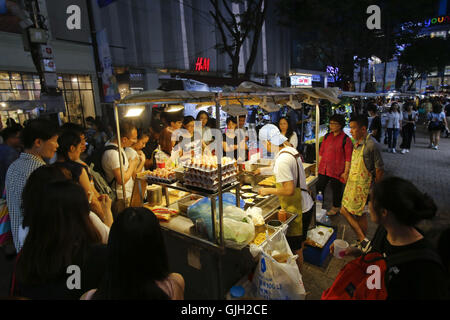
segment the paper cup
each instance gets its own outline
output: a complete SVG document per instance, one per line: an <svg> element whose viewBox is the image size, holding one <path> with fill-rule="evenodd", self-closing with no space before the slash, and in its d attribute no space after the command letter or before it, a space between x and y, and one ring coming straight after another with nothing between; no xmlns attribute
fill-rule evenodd
<svg viewBox="0 0 450 320"><path fill-rule="evenodd" d="M336 258L341 259L344 257L345 251L349 246L349 245L346 241L338 239L334 241L334 255Z"/></svg>

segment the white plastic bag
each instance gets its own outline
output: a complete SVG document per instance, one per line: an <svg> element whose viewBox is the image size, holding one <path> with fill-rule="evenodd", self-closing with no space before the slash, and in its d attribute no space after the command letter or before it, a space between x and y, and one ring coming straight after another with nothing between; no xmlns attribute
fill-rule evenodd
<svg viewBox="0 0 450 320"><path fill-rule="evenodd" d="M262 215L262 209L258 207L249 207L245 212L246 214L252 218L254 226L255 225L264 225L265 223L264 217Z"/></svg>
<svg viewBox="0 0 450 320"><path fill-rule="evenodd" d="M258 265L253 278L253 284L256 290L255 297L267 300L304 300L306 293L300 272L296 263L297 255L293 255L285 236L284 232L278 232L267 244L261 251ZM283 256L287 257L287 262L279 262L272 256Z"/></svg>
<svg viewBox="0 0 450 320"><path fill-rule="evenodd" d="M224 233L224 242L226 247L239 250L243 248L247 245L254 239L255 235L255 228L251 217L245 214L243 210L236 207L230 206L224 209L223 227ZM215 229L219 231L219 227Z"/></svg>

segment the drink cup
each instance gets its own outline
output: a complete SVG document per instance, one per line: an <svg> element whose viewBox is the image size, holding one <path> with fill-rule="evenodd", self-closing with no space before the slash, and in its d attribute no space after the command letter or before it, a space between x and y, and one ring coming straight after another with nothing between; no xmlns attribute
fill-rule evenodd
<svg viewBox="0 0 450 320"><path fill-rule="evenodd" d="M343 258L345 254L345 250L349 247L349 245L346 241L338 239L334 241L334 256L339 259L341 259Z"/></svg>

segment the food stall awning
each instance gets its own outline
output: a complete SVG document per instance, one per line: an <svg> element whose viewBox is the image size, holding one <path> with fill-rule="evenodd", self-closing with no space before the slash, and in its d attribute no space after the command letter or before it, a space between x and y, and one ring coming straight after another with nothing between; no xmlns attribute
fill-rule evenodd
<svg viewBox="0 0 450 320"><path fill-rule="evenodd" d="M122 106L129 105L146 103L161 104L180 103L184 102L189 103L215 101L215 93L213 92L188 91L180 90L170 91L154 90L152 91L146 91L130 95L119 101L118 106Z"/></svg>
<svg viewBox="0 0 450 320"><path fill-rule="evenodd" d="M242 82L235 90L225 91L220 93L208 92L184 91L160 91L162 90L147 91L130 95L119 101L117 105L122 106L136 105L146 103L162 104L185 103L197 103L199 107L214 105L219 101L222 106L234 104L255 105L260 105L271 99L276 104L286 104L292 96L295 101L315 104L317 99L325 99L335 103L339 102L338 96L340 91L336 88L321 88L303 89L266 87L250 82Z"/></svg>

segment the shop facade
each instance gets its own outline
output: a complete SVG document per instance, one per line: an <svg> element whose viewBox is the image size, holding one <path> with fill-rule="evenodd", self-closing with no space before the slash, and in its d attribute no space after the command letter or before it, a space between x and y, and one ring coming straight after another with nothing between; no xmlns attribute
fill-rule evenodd
<svg viewBox="0 0 450 320"><path fill-rule="evenodd" d="M0 57L0 100L2 104L0 110L8 108L10 117L22 122L27 116L39 115L39 111L46 110L62 122L68 121L84 125L86 117L90 116L94 117L102 115L94 51L91 40L89 28L84 24L80 32L71 30L66 27L66 19L61 19L61 14L66 14L66 1L58 2L58 6L48 6L46 1L39 1L39 11L45 17L49 31L49 40L47 44L52 50L54 63L56 70L58 91L61 96L48 98L42 95L40 80L30 52L26 51L19 19L9 12L1 17L0 32ZM27 101L32 101L37 106L44 105L32 113L28 110L22 114L19 101L24 101L24 105L31 106ZM72 2L85 9L85 0L76 0ZM13 112L10 107L6 107L9 101L18 109ZM88 21L87 12L83 10L82 21ZM2 114L2 122L6 118L8 114Z"/></svg>
<svg viewBox="0 0 450 320"><path fill-rule="evenodd" d="M216 48L221 39L220 32L208 11L213 10L209 1L160 1L143 0L138 2L126 1L117 1L101 8L93 2L93 13L95 29L99 31L106 30L112 61L118 80L120 94L137 92L142 86L131 85L133 73L140 76L134 81L144 81L144 90L156 90L164 81L178 77L198 80L196 76L219 78L230 78L231 61L228 55ZM255 62L249 80L263 84L287 86L289 77L291 45L289 28L279 26L273 10L268 10L265 24L262 30ZM249 59L251 52L251 39L247 39L242 46L239 69L241 76L245 73L245 62ZM233 5L232 11L237 14L245 12L245 3ZM275 1L267 0L267 5L275 8ZM120 25L112 17L120 16ZM129 70L129 80L125 80L128 76L123 70Z"/></svg>
<svg viewBox="0 0 450 320"><path fill-rule="evenodd" d="M2 108L8 108L8 101L40 101L41 97L41 86L39 77L37 73L4 71L0 70L0 99L2 103L0 110L2 117L2 122L5 126L7 118L11 118L22 125L24 121L34 116L38 116L38 112L25 112L20 109L8 111L2 111ZM63 122L72 122L80 124L84 124L84 119L89 116L96 117L95 108L94 93L91 75L63 74L58 76L58 89L61 91L63 100L65 105L59 116Z"/></svg>

